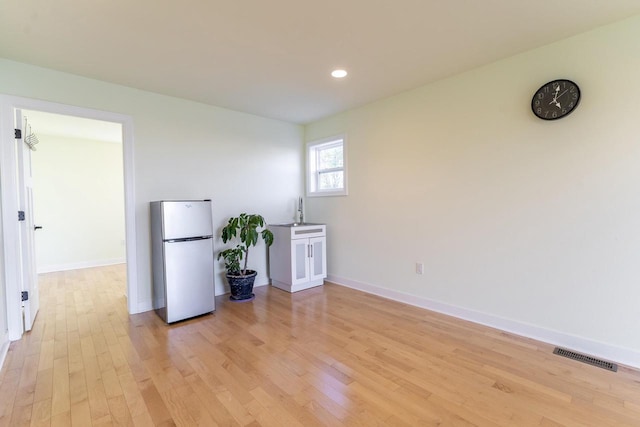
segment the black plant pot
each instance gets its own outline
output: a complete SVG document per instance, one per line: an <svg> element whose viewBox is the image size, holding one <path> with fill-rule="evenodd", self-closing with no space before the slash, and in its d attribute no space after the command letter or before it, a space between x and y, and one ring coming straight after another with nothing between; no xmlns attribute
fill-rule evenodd
<svg viewBox="0 0 640 427"><path fill-rule="evenodd" d="M253 288L255 279L257 272L253 270L247 270L247 275L235 275L227 273L226 277L229 284L231 293L230 300L235 301L242 301L254 299Z"/></svg>

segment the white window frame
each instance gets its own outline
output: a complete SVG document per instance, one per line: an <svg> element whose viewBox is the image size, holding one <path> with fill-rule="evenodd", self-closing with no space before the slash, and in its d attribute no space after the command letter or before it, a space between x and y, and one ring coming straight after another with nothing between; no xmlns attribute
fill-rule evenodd
<svg viewBox="0 0 640 427"><path fill-rule="evenodd" d="M347 146L345 133L338 135L313 141L307 143L306 148L306 183L307 197L345 196L348 194L347 189ZM335 145L342 145L343 151L343 168L337 168L318 170L317 163L317 152L322 149L328 148ZM317 184L319 180L319 175L324 172L335 172L338 171L343 171L343 188L339 189L325 190L319 190Z"/></svg>

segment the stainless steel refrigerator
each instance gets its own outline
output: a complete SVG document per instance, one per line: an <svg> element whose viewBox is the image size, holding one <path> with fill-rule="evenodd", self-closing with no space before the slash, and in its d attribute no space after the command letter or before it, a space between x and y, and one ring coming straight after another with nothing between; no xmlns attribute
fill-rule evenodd
<svg viewBox="0 0 640 427"><path fill-rule="evenodd" d="M156 312L167 324L215 311L214 265L212 209L210 200L188 200L184 201L159 201L151 202L150 207L152 249L153 303Z"/></svg>

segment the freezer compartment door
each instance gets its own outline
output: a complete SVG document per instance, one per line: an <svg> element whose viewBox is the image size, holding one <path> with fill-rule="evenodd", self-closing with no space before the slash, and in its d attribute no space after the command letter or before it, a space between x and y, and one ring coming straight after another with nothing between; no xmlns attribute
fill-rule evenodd
<svg viewBox="0 0 640 427"><path fill-rule="evenodd" d="M213 236L211 201L162 201L163 230L163 240L179 239L203 236Z"/></svg>
<svg viewBox="0 0 640 427"><path fill-rule="evenodd" d="M172 242L164 242L166 285L166 322L170 323L207 313L215 310L215 294L213 264L213 238L199 240Z"/></svg>

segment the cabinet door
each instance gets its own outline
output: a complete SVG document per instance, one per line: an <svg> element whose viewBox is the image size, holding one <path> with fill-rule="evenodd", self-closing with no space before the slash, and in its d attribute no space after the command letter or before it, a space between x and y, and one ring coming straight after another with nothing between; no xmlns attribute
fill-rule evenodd
<svg viewBox="0 0 640 427"><path fill-rule="evenodd" d="M309 245L309 239L298 239L291 241L291 255L292 261L291 266L292 270L291 274L292 280L292 285L295 285L308 282L309 278L309 256L310 252Z"/></svg>
<svg viewBox="0 0 640 427"><path fill-rule="evenodd" d="M310 267L309 280L324 279L326 276L326 237L309 238L309 244L311 248L311 256L309 260Z"/></svg>

